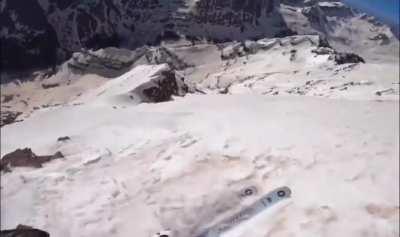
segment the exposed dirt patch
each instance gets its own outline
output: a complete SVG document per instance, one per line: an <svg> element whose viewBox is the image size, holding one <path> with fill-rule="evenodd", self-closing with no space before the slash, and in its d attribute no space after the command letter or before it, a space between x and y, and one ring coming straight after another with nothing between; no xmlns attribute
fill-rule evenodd
<svg viewBox="0 0 400 237"><path fill-rule="evenodd" d="M393 207L387 206L378 205L374 204L368 204L365 208L368 213L373 216L385 219L389 219L396 215L399 215L400 211L400 207L398 206Z"/></svg>

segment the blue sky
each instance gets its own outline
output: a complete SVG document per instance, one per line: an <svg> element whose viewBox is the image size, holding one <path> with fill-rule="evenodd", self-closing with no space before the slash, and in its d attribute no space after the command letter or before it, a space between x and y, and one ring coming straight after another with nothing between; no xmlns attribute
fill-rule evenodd
<svg viewBox="0 0 400 237"><path fill-rule="evenodd" d="M400 0L344 0L342 1L353 7L362 10L383 20L384 21L393 25L399 25L399 12L400 8L399 4Z"/></svg>

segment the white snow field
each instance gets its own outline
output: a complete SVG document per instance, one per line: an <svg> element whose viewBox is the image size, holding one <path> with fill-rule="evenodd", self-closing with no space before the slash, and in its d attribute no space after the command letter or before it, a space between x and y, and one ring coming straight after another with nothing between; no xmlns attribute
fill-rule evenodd
<svg viewBox="0 0 400 237"><path fill-rule="evenodd" d="M198 83L208 94L189 94L169 102L153 104L130 104L126 98L128 91L169 67L165 65L140 65L123 75L84 92L79 98L61 106L37 110L23 121L4 126L1 130L1 156L18 148L31 147L36 154L51 154L60 150L66 157L47 163L40 169L18 168L1 176L1 229L12 228L21 223L46 230L54 237L129 237L150 237L160 230L169 229L175 231L173 237L194 237L222 219L235 213L261 196L278 187L287 186L292 190L292 196L224 234L223 237L278 237L282 236L331 237L343 236L362 237L369 236L394 237L399 235L399 122L398 70L394 65L361 64L349 71L340 71L334 75L323 67L342 68L317 57L310 63L296 63L274 78L262 78L255 82L281 86L281 93L275 96L255 90L246 90L245 79L232 84L225 94L218 94L206 80ZM264 55L249 56L246 72L241 61L224 72L213 71L212 61L204 62L204 68L230 80L229 75L235 78L279 70L272 60ZM315 86L306 90L306 97L283 92L287 86L296 86L320 78L327 81L327 88ZM347 91L328 88L333 84L341 85L350 81L357 82ZM256 190L253 196L242 197L240 192L249 186ZM393 86L394 93L377 96L374 92ZM203 71L193 72L192 80L197 81ZM72 140L61 142L56 140L63 136L69 136ZM306 76L307 70L312 70L313 76Z"/></svg>

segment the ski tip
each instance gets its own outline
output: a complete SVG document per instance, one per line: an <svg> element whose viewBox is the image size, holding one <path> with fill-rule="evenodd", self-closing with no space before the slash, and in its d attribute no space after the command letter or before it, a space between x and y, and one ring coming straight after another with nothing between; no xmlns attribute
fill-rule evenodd
<svg viewBox="0 0 400 237"><path fill-rule="evenodd" d="M277 196L280 198L287 198L291 197L292 193L291 189L289 187L285 186L280 188L279 188L275 191Z"/></svg>

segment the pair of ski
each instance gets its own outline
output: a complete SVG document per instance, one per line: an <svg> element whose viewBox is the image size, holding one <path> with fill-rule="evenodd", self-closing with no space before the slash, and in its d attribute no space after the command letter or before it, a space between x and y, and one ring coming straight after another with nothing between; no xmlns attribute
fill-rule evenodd
<svg viewBox="0 0 400 237"><path fill-rule="evenodd" d="M274 205L279 202L288 198L291 196L291 190L287 187L281 187L274 190L263 196L259 199L250 205L246 207L239 212L232 216L223 220L215 225L210 227L199 235L195 237L219 237L223 233L252 218L266 209ZM250 195L253 193L252 189L245 189L244 194Z"/></svg>
<svg viewBox="0 0 400 237"><path fill-rule="evenodd" d="M268 193L250 205L246 207L239 212L230 217L225 219L218 223L208 228L199 235L194 236L196 237L219 237L223 233L252 218L266 209L274 205L279 202L288 198L291 196L291 190L287 187L280 187ZM250 187L245 189L240 194L241 197L251 196L257 191L255 187ZM156 234L155 236L160 237L173 237L171 231L164 231Z"/></svg>

